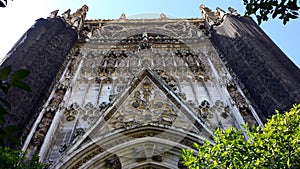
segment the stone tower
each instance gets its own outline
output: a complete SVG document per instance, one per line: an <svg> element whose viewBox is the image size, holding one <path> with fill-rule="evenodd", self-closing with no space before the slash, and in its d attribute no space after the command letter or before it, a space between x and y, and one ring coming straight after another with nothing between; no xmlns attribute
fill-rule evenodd
<svg viewBox="0 0 300 169"><path fill-rule="evenodd" d="M8 59L33 56L39 61L26 61L14 68L26 67L41 74L33 75L26 80L33 83L34 75L48 80L46 85L38 87L30 97L26 92L22 96L32 99L28 103L24 101L25 118L34 120L19 119L20 126L29 128L22 131L26 137L23 147L29 157L37 153L41 161L49 164L49 168L184 168L181 163L181 148L192 148L193 141L201 144L206 140L212 141L213 132L216 128L227 129L230 125L240 130L245 123L262 126L265 119L276 109L284 109L293 103L299 102L300 72L264 33L250 17L240 17L232 8L229 14L218 8L215 13L205 6L199 6L204 18L188 19L179 19L169 18L162 14L156 19L127 19L125 13L117 20L85 20L88 7L84 6L71 15L69 10L58 16L55 10L49 18L37 21L36 25L26 33L34 32L29 37L34 38L18 45ZM17 51L28 51L36 43L44 41L51 43L34 50L29 54L20 56ZM42 62L50 69L46 72L40 71L32 65ZM52 26L57 29L44 29ZM23 110L19 105L15 109ZM61 24L59 29L54 25ZM31 98L37 94L39 98ZM36 107L28 108L28 104ZM15 117L8 117L13 121ZM19 115L15 110L14 115ZM10 96L14 100L16 96Z"/></svg>

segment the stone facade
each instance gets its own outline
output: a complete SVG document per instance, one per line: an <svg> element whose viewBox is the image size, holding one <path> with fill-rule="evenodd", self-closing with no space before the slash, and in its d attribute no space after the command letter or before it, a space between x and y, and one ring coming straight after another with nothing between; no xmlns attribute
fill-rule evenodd
<svg viewBox="0 0 300 169"><path fill-rule="evenodd" d="M180 156L182 148L188 148L195 142L202 144L205 139L210 140L216 128L226 129L231 125L242 130L242 125L247 122L251 125L263 125L250 102L228 70L210 40L209 23L205 23L211 18L213 24L220 23L226 13L217 15L217 20L212 17L208 10L206 19L171 19L162 14L160 18L144 20L140 19L126 19L126 15L122 14L119 20L91 20L84 23L78 32L78 39L65 63L65 68L39 115L24 145L29 157L35 153L39 153L41 160L54 168L143 168L147 167L162 168L182 168ZM58 17L56 12L53 17ZM203 5L201 8L207 10Z"/></svg>
<svg viewBox="0 0 300 169"><path fill-rule="evenodd" d="M23 145L28 157L38 153L42 162L47 163L50 168L185 168L181 163L181 148L191 148L194 142L201 144L206 140L212 141L213 131L217 128L226 129L231 126L243 131L243 124L263 126L262 120L269 114L263 114L262 110L270 110L263 107L269 104L268 99L261 103L257 98L264 96L271 98L282 105L287 102L280 102L284 96L296 101L297 92L288 92L288 87L295 89L298 84L293 84L288 76L284 82L284 75L288 75L288 71L271 70L273 64L278 62L266 64L265 54L260 55L261 49L254 46L247 40L266 41L272 44L265 34L251 35L255 33L263 33L249 18L239 17L235 10L230 7L229 14L219 8L214 12L201 4L200 9L203 15L203 19L172 19L163 14L157 19L127 19L124 13L118 20L84 20L88 7L84 6L71 15L69 10L59 16L57 11L53 11L47 22L56 22L65 23L66 29L72 31L71 35L65 33L65 38L57 43L57 49L49 46L48 50L53 52L52 58L59 60L55 52L62 52L63 59L56 65L57 69L49 71L57 77L55 81L49 79L49 85L53 82L53 89L45 98L43 105L35 104L39 108L39 114L36 118L32 117L36 110L32 110L28 118L35 121ZM281 92L273 95L267 87L271 87ZM245 41L232 38L228 35L245 39ZM257 31L250 31L248 23ZM280 71L283 76L274 77ZM73 46L75 36L79 37ZM43 96L35 103L41 103ZM291 70L300 71L291 66ZM281 52L282 60L286 60ZM259 85L264 86L259 91Z"/></svg>

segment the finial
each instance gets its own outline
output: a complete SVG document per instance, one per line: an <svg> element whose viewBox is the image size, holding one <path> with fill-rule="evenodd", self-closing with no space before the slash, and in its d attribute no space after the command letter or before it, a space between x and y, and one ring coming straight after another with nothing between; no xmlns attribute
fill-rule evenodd
<svg viewBox="0 0 300 169"><path fill-rule="evenodd" d="M83 5L81 8L77 9L78 10L74 13L70 15L69 16L66 20L67 22L68 23L78 31L82 29L83 23L86 17L88 9L88 6L87 5Z"/></svg>
<svg viewBox="0 0 300 169"><path fill-rule="evenodd" d="M223 19L226 14L226 12L220 8L218 6L216 9L216 12L217 10L216 14L219 20L223 20Z"/></svg>
<svg viewBox="0 0 300 169"><path fill-rule="evenodd" d="M72 27L78 31L80 31L82 29L83 23L86 17L88 9L89 9L87 5L83 5L81 8L77 9L77 11L75 13L71 14L71 10L69 9L61 14L61 17L58 18L63 18L65 21L67 23ZM51 12L49 18L55 18L59 17L57 15L59 10L55 10Z"/></svg>
<svg viewBox="0 0 300 169"><path fill-rule="evenodd" d="M204 18L205 19L209 16L214 15L214 11L213 13L212 10L207 7L204 6L206 5L201 4L199 8L201 11Z"/></svg>
<svg viewBox="0 0 300 169"><path fill-rule="evenodd" d="M166 20L167 18L167 16L163 13L160 14L160 19L162 20Z"/></svg>
<svg viewBox="0 0 300 169"><path fill-rule="evenodd" d="M69 8L68 10L61 14L64 19L67 20L70 16L70 14L71 10Z"/></svg>
<svg viewBox="0 0 300 169"><path fill-rule="evenodd" d="M207 7L204 6L206 5L201 4L199 8L201 10L203 17L206 21L206 22L209 26L210 27L214 25L217 25L221 23L226 15L226 12L220 8L218 7L216 8L216 12L214 12L210 9Z"/></svg>
<svg viewBox="0 0 300 169"><path fill-rule="evenodd" d="M238 11L231 7L228 7L228 11L229 11L231 15L239 16L238 12L236 12Z"/></svg>
<svg viewBox="0 0 300 169"><path fill-rule="evenodd" d="M56 18L57 16L57 14L59 10L55 10L51 12L49 18Z"/></svg>
<svg viewBox="0 0 300 169"><path fill-rule="evenodd" d="M119 19L120 20L125 20L126 18L126 17L125 13L122 13Z"/></svg>

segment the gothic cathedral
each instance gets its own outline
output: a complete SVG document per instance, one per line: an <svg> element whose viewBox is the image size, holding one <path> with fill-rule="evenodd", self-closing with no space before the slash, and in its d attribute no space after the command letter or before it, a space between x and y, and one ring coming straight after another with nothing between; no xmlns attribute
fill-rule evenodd
<svg viewBox="0 0 300 169"><path fill-rule="evenodd" d="M69 10L59 15L57 11L53 11L47 19L38 19L33 27L28 30L8 55L3 65L13 65L13 69L25 68L31 72L26 81L33 89L30 93L14 89L8 99L15 105L5 124L16 124L23 129L18 134L23 140L23 149L28 157L38 153L42 162L48 164L50 168L112 168L116 169L169 168L185 168L181 163L181 150L191 148L194 142L201 144L206 140L213 142L213 133L216 128L226 129L231 126L243 131L243 124L262 126L275 109L284 110L292 104L300 101L300 71L270 39L250 17L243 17L230 7L228 13L219 8L213 11L203 5L200 6L203 18L169 18L163 13L157 19L127 19L125 13L115 20L85 20L89 6L85 5L73 13Z"/></svg>

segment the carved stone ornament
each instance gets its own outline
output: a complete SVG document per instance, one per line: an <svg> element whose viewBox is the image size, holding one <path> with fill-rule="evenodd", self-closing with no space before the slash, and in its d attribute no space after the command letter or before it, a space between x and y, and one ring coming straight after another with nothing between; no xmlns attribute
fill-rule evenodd
<svg viewBox="0 0 300 169"><path fill-rule="evenodd" d="M245 99L237 89L237 86L232 82L231 82L227 84L227 90L229 93L234 103L235 103L239 110L244 120L249 123L249 126L252 126L253 124L257 124L257 123L254 117L245 100ZM224 113L223 117L227 117Z"/></svg>
<svg viewBox="0 0 300 169"><path fill-rule="evenodd" d="M216 25L220 24L223 20L226 15L226 12L220 8L218 7L216 8L216 12L214 12L210 9L207 7L205 7L202 3L199 8L202 13L202 14L204 18L207 22L210 25L208 26ZM232 14L231 10L230 13Z"/></svg>
<svg viewBox="0 0 300 169"><path fill-rule="evenodd" d="M179 111L173 103L169 102L164 93L147 77L142 80L135 90L131 93L133 93L122 105L108 122L110 130L121 128L151 124L161 124L167 126L173 126L187 130L193 130L197 131L197 129L192 129L193 127L188 124L188 120L183 117Z"/></svg>
<svg viewBox="0 0 300 169"><path fill-rule="evenodd" d="M82 29L84 21L85 20L88 9L88 7L87 5L83 5L81 8L77 9L76 13L70 14L71 10L69 9L63 13L61 14L61 18L65 19L66 22L76 30L79 31ZM58 10L54 10L56 11L51 12L49 18L56 18L58 13Z"/></svg>

